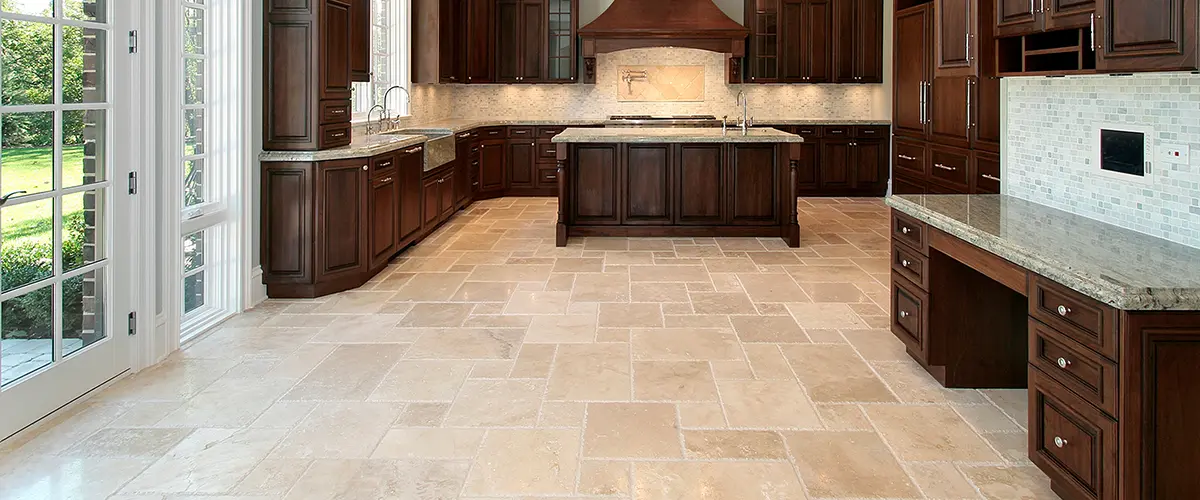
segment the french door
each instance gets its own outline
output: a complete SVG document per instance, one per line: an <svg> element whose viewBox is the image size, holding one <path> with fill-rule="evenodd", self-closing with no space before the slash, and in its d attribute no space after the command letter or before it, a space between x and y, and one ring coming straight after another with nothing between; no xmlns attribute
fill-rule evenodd
<svg viewBox="0 0 1200 500"><path fill-rule="evenodd" d="M0 2L0 140L0 325L0 439L6 438L131 368L126 317L135 300L130 256L134 251L134 213L127 180L137 157L133 150L138 128L136 64L126 45L136 1L130 0L7 0Z"/></svg>

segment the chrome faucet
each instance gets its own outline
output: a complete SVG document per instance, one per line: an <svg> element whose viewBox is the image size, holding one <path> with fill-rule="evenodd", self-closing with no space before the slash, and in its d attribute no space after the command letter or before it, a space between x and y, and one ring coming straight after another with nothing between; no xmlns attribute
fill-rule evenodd
<svg viewBox="0 0 1200 500"><path fill-rule="evenodd" d="M397 85L390 88L385 92L383 101L384 111L386 113L388 109L388 100L390 95L393 90L400 90L404 92L406 99L406 110L411 104L411 95L407 89L402 86ZM397 115L391 119L393 125L398 122L400 115Z"/></svg>
<svg viewBox="0 0 1200 500"><path fill-rule="evenodd" d="M371 135L371 123L370 119L371 115L376 109L380 110L379 128L374 132L381 133L384 131L384 122L386 114L386 109L382 105L376 104L368 111L367 116L366 131L367 135Z"/></svg>
<svg viewBox="0 0 1200 500"><path fill-rule="evenodd" d="M738 125L742 132L743 137L744 136L748 135L750 125L750 121L748 113L749 101L748 96L743 89L737 95L737 103L735 104L742 106L742 116L739 124Z"/></svg>

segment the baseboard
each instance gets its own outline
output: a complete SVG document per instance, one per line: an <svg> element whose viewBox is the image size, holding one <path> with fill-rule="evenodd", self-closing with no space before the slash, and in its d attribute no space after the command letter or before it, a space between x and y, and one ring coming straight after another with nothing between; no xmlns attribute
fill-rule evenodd
<svg viewBox="0 0 1200 500"><path fill-rule="evenodd" d="M261 266L254 266L251 270L246 287L247 292L248 290L246 309L252 308L263 302L268 298L267 293L267 288L263 281L263 270Z"/></svg>

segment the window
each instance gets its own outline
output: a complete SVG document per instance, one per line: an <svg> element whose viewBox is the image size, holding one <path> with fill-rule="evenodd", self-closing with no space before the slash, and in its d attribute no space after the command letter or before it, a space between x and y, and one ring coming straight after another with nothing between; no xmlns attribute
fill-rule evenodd
<svg viewBox="0 0 1200 500"><path fill-rule="evenodd" d="M399 84L407 90L410 85L409 70L409 45L408 22L411 0L371 0L371 82L355 82L352 96L355 120L365 120L371 108L377 104L382 106L386 90ZM401 91L395 91L389 99L389 116L408 115L408 101Z"/></svg>

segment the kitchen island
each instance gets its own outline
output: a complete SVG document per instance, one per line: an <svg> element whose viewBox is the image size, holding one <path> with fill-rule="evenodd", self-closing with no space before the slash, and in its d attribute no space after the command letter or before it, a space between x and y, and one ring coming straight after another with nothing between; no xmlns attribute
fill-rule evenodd
<svg viewBox="0 0 1200 500"><path fill-rule="evenodd" d="M782 237L791 248L800 246L795 187L800 160L802 137L772 129L749 129L746 133L734 128L633 128L569 128L555 137L559 204L556 245L566 247L569 237L590 236L639 237Z"/></svg>

